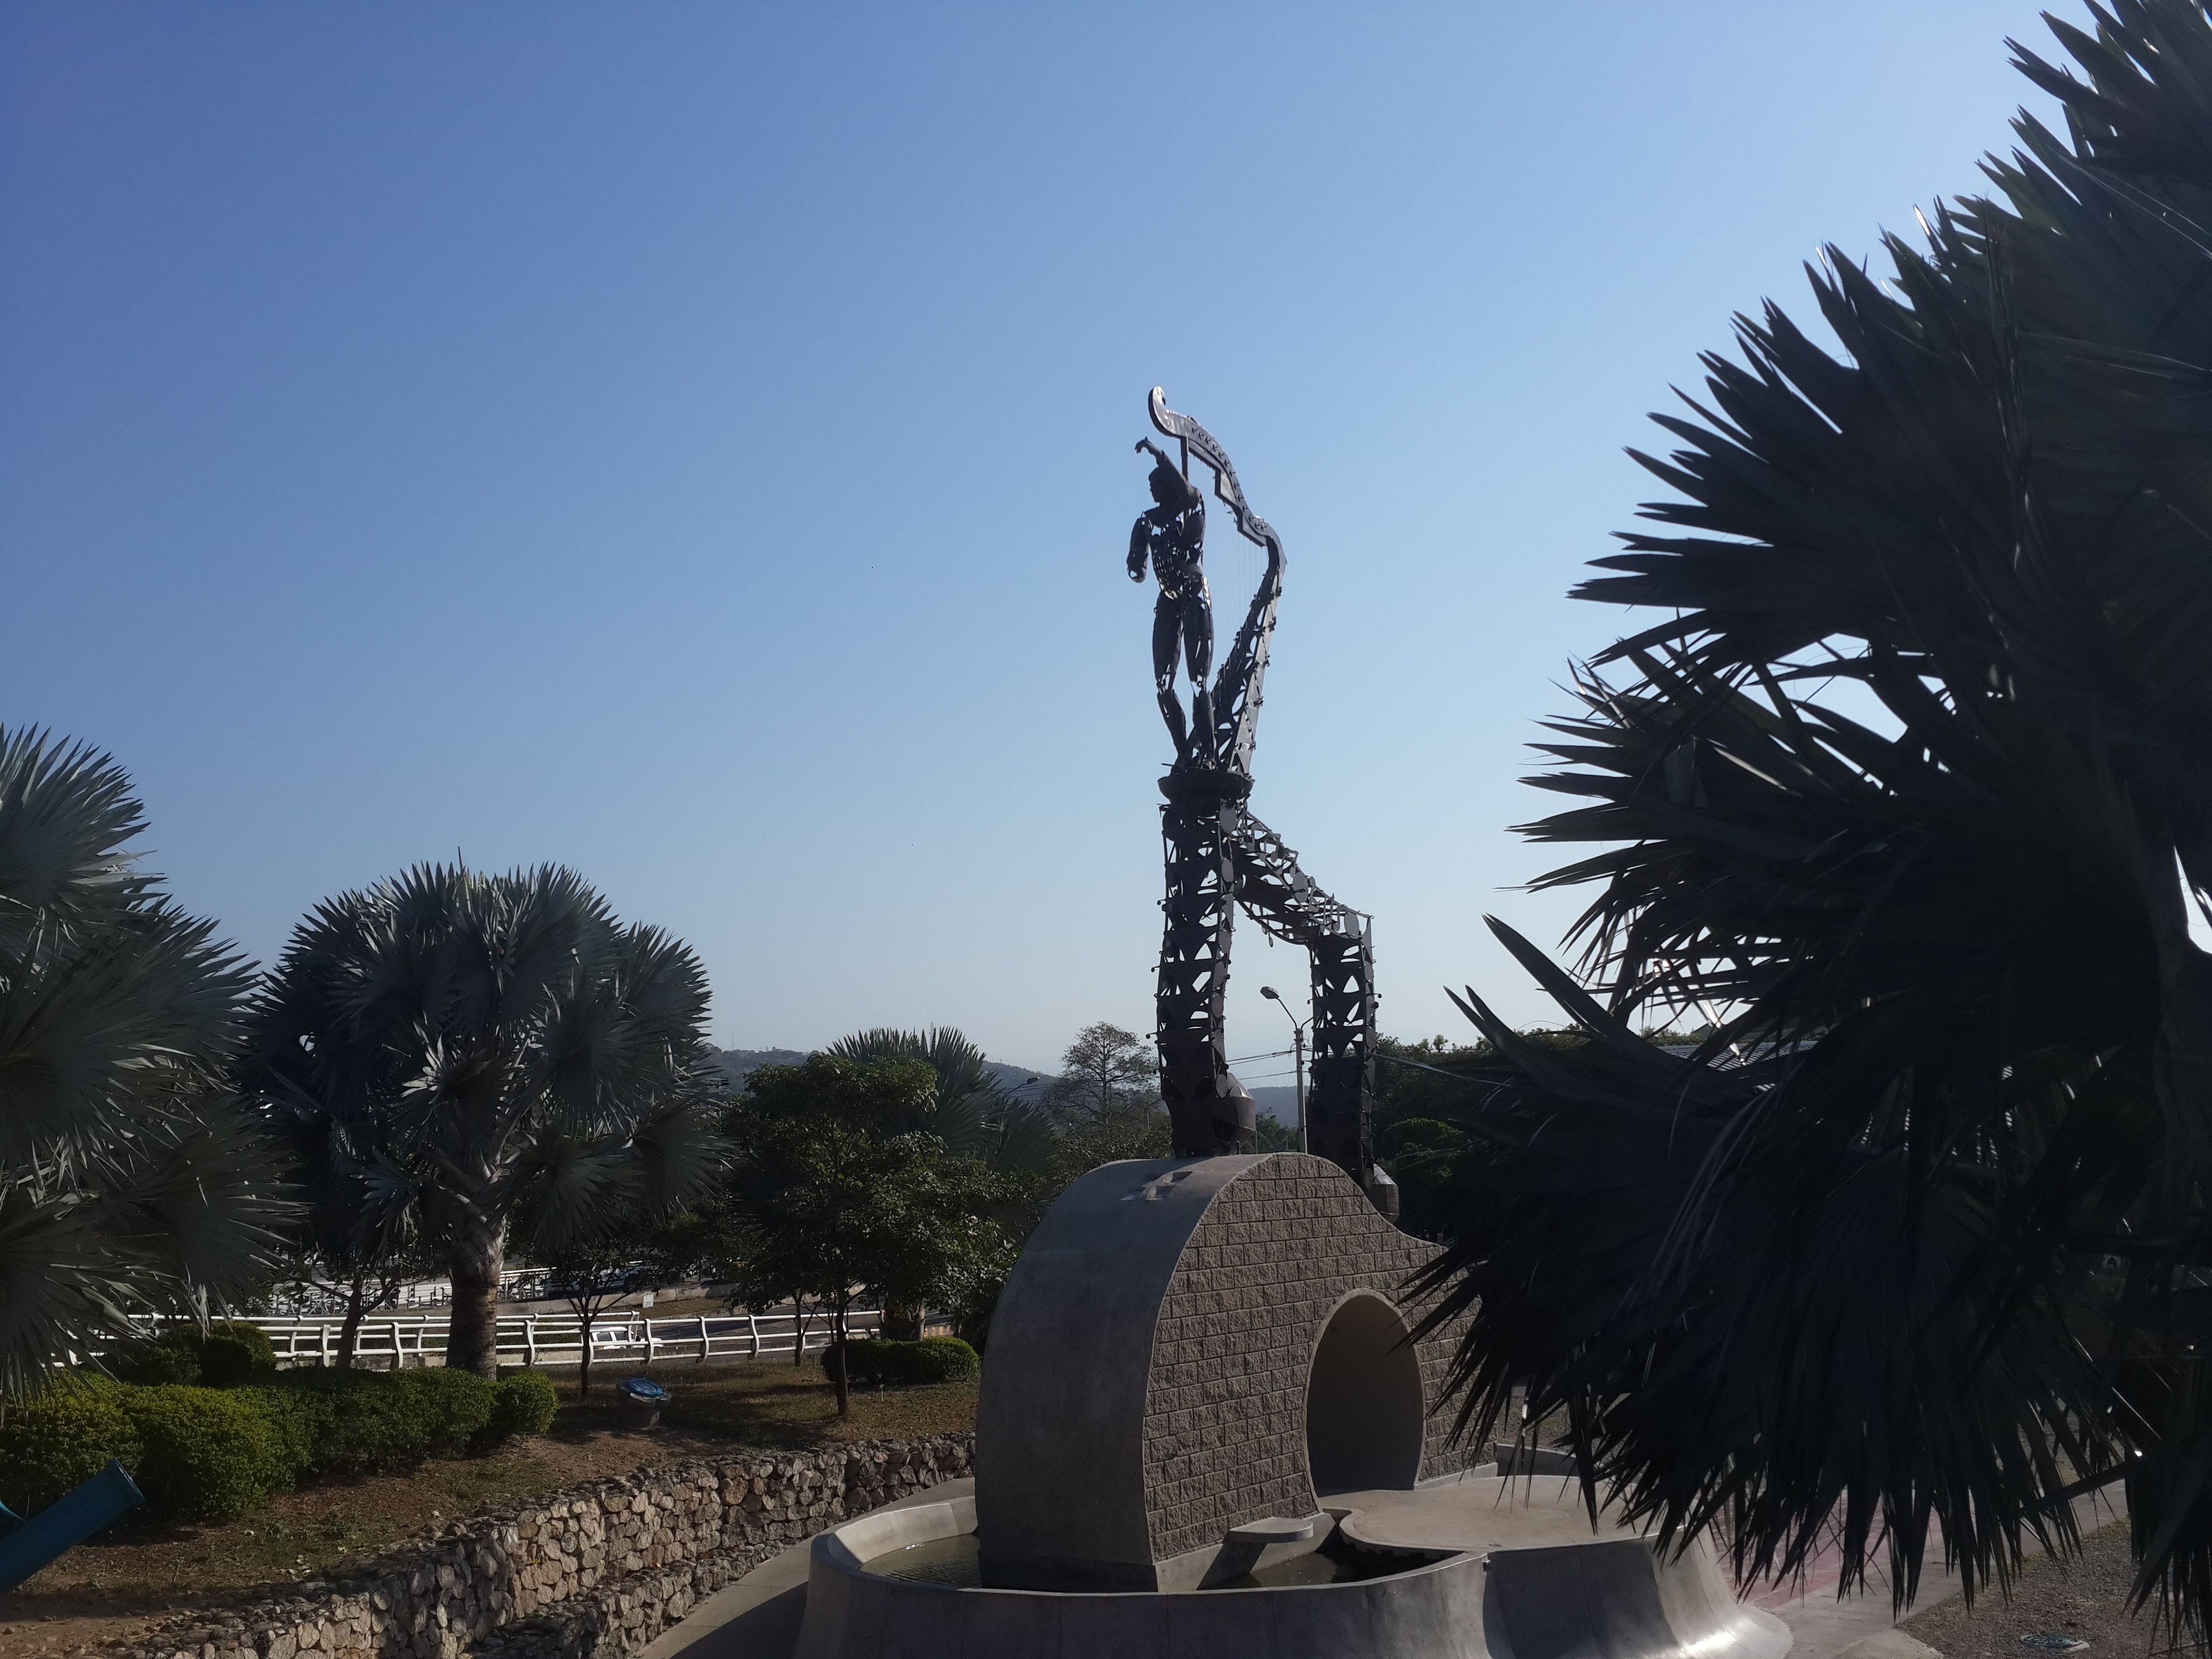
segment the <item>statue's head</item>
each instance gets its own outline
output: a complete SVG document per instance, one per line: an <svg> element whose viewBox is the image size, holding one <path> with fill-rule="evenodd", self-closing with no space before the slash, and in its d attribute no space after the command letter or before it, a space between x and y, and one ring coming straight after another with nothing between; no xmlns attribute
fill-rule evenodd
<svg viewBox="0 0 2212 1659"><path fill-rule="evenodd" d="M1162 507L1182 510L1189 505L1195 493L1179 471L1164 459L1152 470L1148 481L1152 495L1156 503Z"/></svg>

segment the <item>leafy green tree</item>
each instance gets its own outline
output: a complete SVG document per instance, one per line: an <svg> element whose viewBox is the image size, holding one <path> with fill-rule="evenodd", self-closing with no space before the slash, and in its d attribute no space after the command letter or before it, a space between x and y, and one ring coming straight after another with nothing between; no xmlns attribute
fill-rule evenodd
<svg viewBox="0 0 2212 1659"><path fill-rule="evenodd" d="M1079 1031L1063 1054L1061 1072L1050 1091L1049 1103L1060 1127L1047 1170L1047 1182L1037 1196L1037 1215L1068 1185L1091 1170L1109 1162L1172 1156L1172 1132L1157 1090L1157 1060L1148 1045L1135 1034L1107 1022L1095 1022Z"/></svg>
<svg viewBox="0 0 2212 1659"><path fill-rule="evenodd" d="M813 1297L830 1311L832 1344L842 1351L854 1293L866 1290L890 1306L961 1302L985 1293L1012 1269L1012 1243L995 1215L1013 1196L1017 1179L951 1150L934 1134L913 1126L929 1114L936 1079L927 1064L910 1058L862 1062L818 1054L800 1066L759 1068L723 1123L735 1155L719 1193L697 1209L708 1221L712 1255L758 1297ZM836 1382L840 1415L848 1411L847 1382L839 1365Z"/></svg>
<svg viewBox="0 0 2212 1659"><path fill-rule="evenodd" d="M908 1127L937 1135L955 1154L976 1157L1001 1168L1037 1168L1046 1159L1052 1127L1048 1114L1011 1096L988 1068L982 1049L956 1028L933 1028L925 1032L874 1027L841 1039L826 1051L831 1056L864 1064L887 1060L919 1060L929 1066L935 1082L931 1103L915 1113Z"/></svg>
<svg viewBox="0 0 2212 1659"><path fill-rule="evenodd" d="M1495 1073L1500 1062L1490 1044L1457 1045L1440 1036L1426 1041L1408 1042L1382 1036L1375 1046L1374 1143L1377 1158L1400 1186L1400 1228L1418 1237L1446 1243L1453 1235L1455 1183L1465 1159L1478 1148L1455 1119L1465 1112L1486 1073Z"/></svg>
<svg viewBox="0 0 2212 1659"><path fill-rule="evenodd" d="M641 1217L600 1232L570 1236L562 1244L544 1249L534 1264L547 1270L547 1294L562 1301L577 1318L580 1328L579 1399L588 1398L592 1354L590 1334L598 1317L639 1287L638 1238L649 1236L650 1224Z"/></svg>
<svg viewBox="0 0 2212 1659"><path fill-rule="evenodd" d="M935 1114L935 1073L925 1060L910 1055L890 1060L859 1061L834 1054L818 1054L795 1066L759 1067L747 1078L744 1093L726 1108L720 1127L733 1146L742 1148L754 1139L757 1124L810 1118L866 1125L878 1138L925 1132ZM741 1157L662 1231L662 1255L738 1286L738 1299L757 1312L790 1304L794 1322L793 1366L802 1366L815 1274L788 1255L767 1251L761 1235L763 1206L774 1196L768 1161Z"/></svg>
<svg viewBox="0 0 2212 1659"><path fill-rule="evenodd" d="M0 1405L34 1390L51 1364L120 1341L134 1313L198 1311L246 1298L274 1273L286 1210L272 1153L223 1088L245 978L244 963L207 921L184 914L128 848L145 823L125 775L106 755L21 728L0 731Z"/></svg>
<svg viewBox="0 0 2212 1659"><path fill-rule="evenodd" d="M1531 833L1586 850L1543 884L1593 883L1578 981L1505 928L1500 934L1587 1038L1549 1052L1517 1037L1470 991L1466 1006L1510 1073L1456 1119L1482 1152L1457 1164L1455 1241L1437 1281L1471 1317L1458 1375L1480 1433L1527 1382L1532 1411L1562 1410L1595 1475L1676 1538L1726 1519L1742 1566L1790 1571L1841 1524L1847 1577L1878 1547L1908 1593L1936 1527L1972 1585L2010 1572L2028 1533L2070 1542L2069 1491L2124 1475L2141 1572L2137 1586L2200 1631L2212 1599L2212 959L2190 937L2212 874L2212 21L2186 0L2124 0L2086 33L2054 22L2079 75L2015 48L2021 68L2066 107L2066 137L2021 116L2017 153L1986 165L1996 191L1931 215L1925 252L1892 239L1887 283L1832 249L1814 289L1844 356L1831 356L1776 307L1738 325L1743 362L1709 356L1706 403L1661 422L1683 447L1649 466L1675 494L1580 592L1650 618L1586 672L1540 785L1580 799ZM1687 1060L1637 1034L1656 1014L1720 1024Z"/></svg>
<svg viewBox="0 0 2212 1659"><path fill-rule="evenodd" d="M289 1141L320 1149L305 1166L322 1202L352 1210L362 1252L412 1231L440 1249L453 1284L447 1364L495 1376L497 1291L511 1220L535 1255L591 1237L611 1212L663 1210L704 1184L717 1152L708 1116L720 1081L708 1066L706 975L690 948L655 927L621 925L600 896L574 873L553 866L500 877L428 864L369 889L326 901L299 927L252 1009L241 1086Z"/></svg>
<svg viewBox="0 0 2212 1659"><path fill-rule="evenodd" d="M1079 1031L1063 1054L1060 1074L1054 1081L1048 1097L1054 1110L1063 1117L1107 1121L1158 1103L1158 1059L1151 1046L1136 1034L1108 1022L1096 1022Z"/></svg>

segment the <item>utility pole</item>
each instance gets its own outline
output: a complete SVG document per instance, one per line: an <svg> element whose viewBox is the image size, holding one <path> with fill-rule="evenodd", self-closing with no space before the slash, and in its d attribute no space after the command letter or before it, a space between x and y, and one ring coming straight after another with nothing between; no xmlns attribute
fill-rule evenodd
<svg viewBox="0 0 2212 1659"><path fill-rule="evenodd" d="M1309 1152L1307 1126L1304 1056L1305 1028L1304 1024L1292 1016L1278 991L1271 986L1263 986L1261 992L1263 997L1277 1003L1292 1024L1294 1042L1294 1074L1298 1150L1302 1152Z"/></svg>

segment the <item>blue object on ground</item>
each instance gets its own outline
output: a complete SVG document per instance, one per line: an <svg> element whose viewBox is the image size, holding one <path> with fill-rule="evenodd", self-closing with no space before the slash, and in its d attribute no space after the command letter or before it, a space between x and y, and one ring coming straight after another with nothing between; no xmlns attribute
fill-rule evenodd
<svg viewBox="0 0 2212 1659"><path fill-rule="evenodd" d="M668 1396L662 1386L651 1379L641 1376L625 1378L618 1386L621 1391L629 1399L642 1402L657 1403L665 1401Z"/></svg>
<svg viewBox="0 0 2212 1659"><path fill-rule="evenodd" d="M0 1591L10 1590L95 1531L143 1502L143 1495L120 1462L111 1459L105 1469L23 1522L0 1541Z"/></svg>

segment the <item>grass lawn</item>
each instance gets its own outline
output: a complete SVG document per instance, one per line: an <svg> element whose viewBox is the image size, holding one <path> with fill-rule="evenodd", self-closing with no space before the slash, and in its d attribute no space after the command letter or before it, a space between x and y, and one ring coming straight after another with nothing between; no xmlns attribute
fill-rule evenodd
<svg viewBox="0 0 2212 1659"><path fill-rule="evenodd" d="M719 1435L748 1445L799 1449L838 1442L935 1436L974 1430L979 1384L972 1382L902 1389L854 1389L848 1419L836 1418L834 1390L811 1357L804 1366L794 1366L787 1360L714 1366L688 1365L680 1361L661 1365L651 1374L672 1392L672 1404L663 1420L687 1430Z"/></svg>
<svg viewBox="0 0 2212 1659"><path fill-rule="evenodd" d="M430 1462L412 1474L313 1487L279 1496L262 1510L217 1526L133 1529L114 1540L78 1547L13 1593L0 1594L0 1659L41 1659L124 1638L171 1612L278 1594L301 1577L373 1558L398 1543L484 1509L603 1477L757 1448L787 1451L859 1439L903 1437L972 1430L977 1389L974 1382L899 1390L855 1390L849 1419L836 1418L834 1392L812 1358L803 1367L771 1362L701 1365L679 1360L653 1369L675 1402L655 1431L624 1430L612 1393L625 1367L596 1369L591 1400L579 1403L573 1373L556 1374L562 1404L550 1435L479 1458Z"/></svg>
<svg viewBox="0 0 2212 1659"><path fill-rule="evenodd" d="M659 1299L650 1308L628 1307L618 1310L626 1313L640 1313L653 1319L705 1316L726 1317L733 1312L743 1315L743 1307L733 1308L728 1298L702 1297Z"/></svg>

